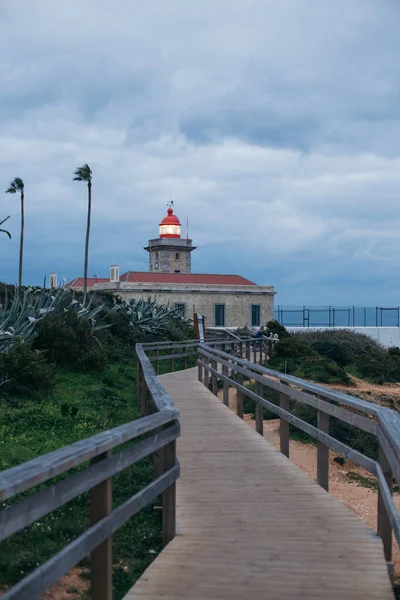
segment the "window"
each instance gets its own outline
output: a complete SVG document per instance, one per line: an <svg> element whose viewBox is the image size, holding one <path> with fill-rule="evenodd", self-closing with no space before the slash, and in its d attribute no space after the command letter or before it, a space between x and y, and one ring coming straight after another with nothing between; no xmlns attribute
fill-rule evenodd
<svg viewBox="0 0 400 600"><path fill-rule="evenodd" d="M224 327L225 325L225 304L216 304L214 305L215 311L215 326Z"/></svg>
<svg viewBox="0 0 400 600"><path fill-rule="evenodd" d="M180 253L175 253L175 259L178 260L180 259Z"/></svg>
<svg viewBox="0 0 400 600"><path fill-rule="evenodd" d="M257 304L257 305L252 304L251 307L251 326L254 327L260 327L261 323L261 305Z"/></svg>
<svg viewBox="0 0 400 600"><path fill-rule="evenodd" d="M185 317L186 311L186 304L184 303L175 303L174 306L176 313L180 316Z"/></svg>
<svg viewBox="0 0 400 600"><path fill-rule="evenodd" d="M180 273L180 270L175 270L175 273Z"/></svg>

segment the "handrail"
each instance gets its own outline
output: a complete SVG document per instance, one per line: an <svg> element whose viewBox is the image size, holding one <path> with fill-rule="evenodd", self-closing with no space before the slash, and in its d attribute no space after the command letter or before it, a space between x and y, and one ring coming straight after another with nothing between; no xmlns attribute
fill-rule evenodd
<svg viewBox="0 0 400 600"><path fill-rule="evenodd" d="M263 408L268 409L280 418L280 448L282 453L289 457L289 423L318 440L317 459L317 481L324 489L329 490L329 449L333 449L376 476L378 485L378 523L377 530L383 542L384 552L390 571L392 571L392 531L400 547L400 516L392 499L393 487L393 479L400 483L400 415L394 411L354 397L293 376L284 374L243 358L249 355L248 341L241 347L239 352L228 353L205 344L198 345L198 362L199 379L217 395L218 379L224 383L223 402L229 406L229 387L236 388L237 397L237 415L243 418L243 397L246 396L255 401L256 430L263 436ZM329 434L329 419L330 415L375 436L379 444L379 457L377 461L357 451ZM306 404L316 409L318 423L316 427L291 413L290 405L292 401ZM269 388L279 392L279 406L264 398L264 388ZM255 358L262 362L262 353L267 357L266 340L259 343L260 356ZM244 386L244 377L256 382L255 392ZM221 373L218 369L218 365L223 368Z"/></svg>

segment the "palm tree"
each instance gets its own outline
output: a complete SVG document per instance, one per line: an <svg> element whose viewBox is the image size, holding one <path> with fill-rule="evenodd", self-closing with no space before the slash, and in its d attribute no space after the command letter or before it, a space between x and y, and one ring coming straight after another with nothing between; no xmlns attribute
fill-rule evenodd
<svg viewBox="0 0 400 600"><path fill-rule="evenodd" d="M19 268L18 287L21 288L22 284L22 277L23 255L24 233L24 183L22 179L17 177L10 183L10 187L5 192L14 194L18 191L20 193L21 203L21 224L20 243L19 264Z"/></svg>
<svg viewBox="0 0 400 600"><path fill-rule="evenodd" d="M88 190L88 205L87 222L86 235L85 248L84 271L84 296L83 303L85 303L87 294L87 280L88 266L89 244L90 229L91 213L91 199L92 177L92 172L88 164L84 164L83 166L76 169L74 173L75 177L72 179L75 181L83 181L87 182Z"/></svg>
<svg viewBox="0 0 400 600"><path fill-rule="evenodd" d="M9 239L11 239L11 235L7 230L0 228L0 233L6 233L4 234L8 235ZM6 222L10 217L11 216L9 216L4 219L0 221L0 226Z"/></svg>

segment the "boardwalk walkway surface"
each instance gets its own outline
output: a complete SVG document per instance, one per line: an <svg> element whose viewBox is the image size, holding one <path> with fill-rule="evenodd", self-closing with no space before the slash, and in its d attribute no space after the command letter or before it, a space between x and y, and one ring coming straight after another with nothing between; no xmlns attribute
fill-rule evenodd
<svg viewBox="0 0 400 600"><path fill-rule="evenodd" d="M223 404L197 380L197 369L191 369L161 376L160 380L181 412L181 437L178 443L178 456L181 466L181 476L177 485L177 536L150 566L124 599L128 600L152 599L177 600L185 598L196 600L227 599L297 600L301 598L335 600L341 599L384 600L393 598L380 538L338 501L327 493Z"/></svg>

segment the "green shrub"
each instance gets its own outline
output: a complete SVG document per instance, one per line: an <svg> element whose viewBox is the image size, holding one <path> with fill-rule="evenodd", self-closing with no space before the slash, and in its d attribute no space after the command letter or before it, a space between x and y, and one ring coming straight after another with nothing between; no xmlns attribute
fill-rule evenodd
<svg viewBox="0 0 400 600"><path fill-rule="evenodd" d="M7 353L0 354L0 381L4 381L0 387L0 391L4 392L11 396L24 395L30 395L37 391L47 391L53 388L55 384L55 372L54 367L47 362L42 352L32 349L31 345L27 344L14 345Z"/></svg>
<svg viewBox="0 0 400 600"><path fill-rule="evenodd" d="M317 355L318 356L307 357L302 360L294 373L295 376L304 379L313 380L322 383L351 385L351 379L344 369L335 363L328 360Z"/></svg>
<svg viewBox="0 0 400 600"><path fill-rule="evenodd" d="M355 360L371 354L385 352L385 350L376 342L366 335L346 330L319 330L317 329L294 334L297 338L308 342L314 347L318 344L322 349L317 351L325 356L324 351L330 354L327 358L336 361L333 355L336 350L338 358L342 365L354 363Z"/></svg>
<svg viewBox="0 0 400 600"><path fill-rule="evenodd" d="M332 361L343 367L352 363L353 357L348 347L339 343L338 341L325 339L326 340L317 340L311 343L312 348L321 355L330 361Z"/></svg>
<svg viewBox="0 0 400 600"><path fill-rule="evenodd" d="M284 326L280 324L277 320L270 320L266 325L266 335L275 334L277 334L280 340L282 340L282 339L290 336L289 332L288 332Z"/></svg>
<svg viewBox="0 0 400 600"><path fill-rule="evenodd" d="M46 356L49 361L57 365L86 371L91 370L99 370L104 367L106 358L104 351L100 349L98 343L92 334L90 325L87 320L79 319L76 313L72 311L67 311L63 313L50 314L37 324L37 336L32 344L35 349L46 351Z"/></svg>
<svg viewBox="0 0 400 600"><path fill-rule="evenodd" d="M299 358L311 356L316 355L316 353L308 342L295 336L288 336L281 340L277 343L275 357L278 358Z"/></svg>
<svg viewBox="0 0 400 600"><path fill-rule="evenodd" d="M396 357L400 357L400 348L396 346L392 346L394 347L389 347L387 351L389 355Z"/></svg>
<svg viewBox="0 0 400 600"><path fill-rule="evenodd" d="M400 381L400 357L390 353L383 350L376 350L367 356L359 357L354 361L357 375L376 383L382 384L386 382L396 382Z"/></svg>

